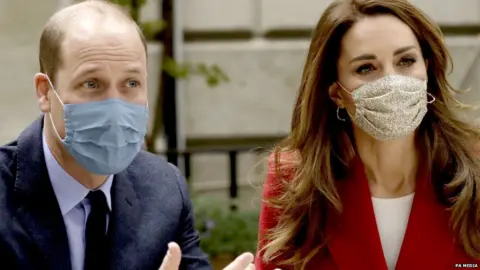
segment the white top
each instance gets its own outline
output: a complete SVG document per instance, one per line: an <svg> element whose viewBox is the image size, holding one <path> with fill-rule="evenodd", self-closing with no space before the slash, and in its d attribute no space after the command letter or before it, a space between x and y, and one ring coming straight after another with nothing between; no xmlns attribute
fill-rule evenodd
<svg viewBox="0 0 480 270"><path fill-rule="evenodd" d="M413 200L414 194L411 194L406 196L397 198L372 198L373 206L378 230L385 259L389 270L394 270L396 265L402 244L408 221Z"/></svg>

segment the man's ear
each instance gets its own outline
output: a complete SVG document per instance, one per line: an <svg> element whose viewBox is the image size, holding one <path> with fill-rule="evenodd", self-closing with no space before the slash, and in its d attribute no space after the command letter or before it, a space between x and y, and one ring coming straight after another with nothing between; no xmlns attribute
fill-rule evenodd
<svg viewBox="0 0 480 270"><path fill-rule="evenodd" d="M48 95L51 88L48 77L45 74L41 73L37 73L34 77L34 82L36 90L36 95L40 111L44 113L46 113L50 112L50 104L49 95Z"/></svg>
<svg viewBox="0 0 480 270"><path fill-rule="evenodd" d="M335 82L333 84L332 83L328 89L329 96L332 101L339 107L343 108L344 107L343 102L344 104L343 99L340 94L339 91L341 86L337 85L339 84Z"/></svg>

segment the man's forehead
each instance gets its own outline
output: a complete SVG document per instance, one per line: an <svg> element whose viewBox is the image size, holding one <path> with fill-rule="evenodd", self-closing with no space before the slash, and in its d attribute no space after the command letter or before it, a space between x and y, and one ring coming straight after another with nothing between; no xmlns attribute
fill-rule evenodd
<svg viewBox="0 0 480 270"><path fill-rule="evenodd" d="M71 23L65 28L65 40L73 40L76 42L91 42L103 38L108 38L112 40L119 39L117 40L125 39L132 40L137 39L141 42L140 38L133 23L124 22L120 22L114 18L101 18L93 16L92 18L86 17Z"/></svg>
<svg viewBox="0 0 480 270"><path fill-rule="evenodd" d="M82 34L87 40L92 35L105 34L109 33L118 34L124 34L130 32L133 34L138 34L135 23L121 10L117 7L113 5L99 1L86 1L66 8L56 13L51 19L51 24L56 25L56 28L63 32L65 37L73 37L77 40L82 40Z"/></svg>
<svg viewBox="0 0 480 270"><path fill-rule="evenodd" d="M121 51L122 54L130 58L136 58L141 61L146 56L143 44L136 30L132 24L122 23L111 21L107 19L100 21L89 20L85 19L76 23L75 25L71 25L68 31L66 31L62 47L63 54L66 61L74 60L78 58L82 58L88 52L95 54L109 54L116 51Z"/></svg>
<svg viewBox="0 0 480 270"><path fill-rule="evenodd" d="M52 16L46 26L54 41L55 33L58 35L57 44L48 46L58 46L59 50L56 52L61 61L58 66L58 68L72 71L84 64L91 64L92 62L103 63L115 61L125 66L133 64L140 66L142 69L146 69L146 65L147 59L145 42L141 33L138 27L132 19L121 9L117 6L105 2L97 1L87 1L82 3L73 5L58 12Z"/></svg>

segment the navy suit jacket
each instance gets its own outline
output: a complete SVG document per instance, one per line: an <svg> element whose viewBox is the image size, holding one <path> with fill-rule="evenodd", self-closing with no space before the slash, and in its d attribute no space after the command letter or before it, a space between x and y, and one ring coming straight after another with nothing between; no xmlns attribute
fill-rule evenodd
<svg viewBox="0 0 480 270"><path fill-rule="evenodd" d="M199 248L199 237L194 228L193 214L186 183L177 168L167 162L163 158L141 151L129 167L121 173L115 175L112 188L112 212L110 218L111 225L109 231L110 246L109 253L110 269L147 270L158 270L168 248L167 244L171 241L175 241L180 245L183 255L180 269L212 269L206 256ZM62 215L48 176L42 145L43 116L25 130L16 141L0 148L0 269L21 270L39 269L66 270L71 269L68 241Z"/></svg>

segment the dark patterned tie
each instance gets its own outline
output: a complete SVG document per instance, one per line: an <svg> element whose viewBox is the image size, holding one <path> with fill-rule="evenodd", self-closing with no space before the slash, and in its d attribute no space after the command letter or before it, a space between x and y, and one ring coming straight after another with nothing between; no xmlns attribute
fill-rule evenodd
<svg viewBox="0 0 480 270"><path fill-rule="evenodd" d="M86 244L85 255L85 263L84 270L102 270L108 268L107 237L107 214L109 210L105 195L100 189L96 191L91 191L87 196L90 202L91 210L87 220L85 235Z"/></svg>

